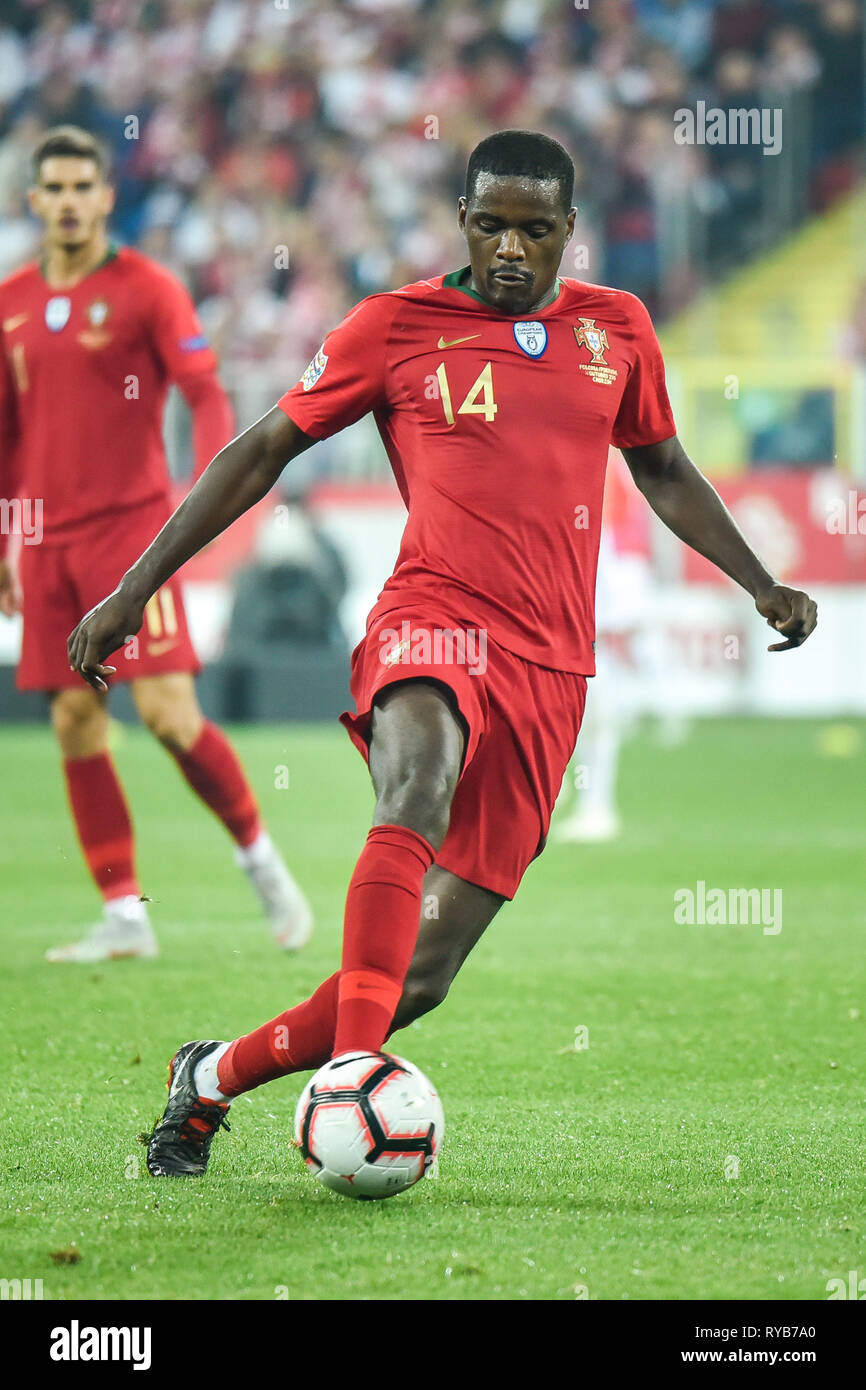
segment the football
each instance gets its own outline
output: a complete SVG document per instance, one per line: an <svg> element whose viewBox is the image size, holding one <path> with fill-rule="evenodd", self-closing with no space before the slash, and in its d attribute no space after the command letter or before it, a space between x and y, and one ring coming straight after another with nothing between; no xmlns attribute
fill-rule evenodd
<svg viewBox="0 0 866 1390"><path fill-rule="evenodd" d="M356 1199L379 1199L397 1195L431 1172L444 1136L444 1116L436 1089L417 1067L402 1058L383 1053L351 1052L331 1060L314 1074L302 1093L295 1112L295 1143L312 1174L328 1188Z"/></svg>

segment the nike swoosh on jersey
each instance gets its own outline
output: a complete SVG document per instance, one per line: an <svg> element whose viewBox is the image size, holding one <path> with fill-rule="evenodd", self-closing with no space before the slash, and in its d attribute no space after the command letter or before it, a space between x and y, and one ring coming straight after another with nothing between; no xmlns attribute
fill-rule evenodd
<svg viewBox="0 0 866 1390"><path fill-rule="evenodd" d="M27 321L29 317L29 313L23 313L4 320L2 326L4 332L11 332L18 327Z"/></svg>
<svg viewBox="0 0 866 1390"><path fill-rule="evenodd" d="M452 340L446 341L441 335L438 341L437 348L442 349L482 336L479 334L474 334Z"/></svg>
<svg viewBox="0 0 866 1390"><path fill-rule="evenodd" d="M148 643L147 649L148 655L155 657L165 653L171 650L178 645L178 639L172 639L167 641L163 641Z"/></svg>

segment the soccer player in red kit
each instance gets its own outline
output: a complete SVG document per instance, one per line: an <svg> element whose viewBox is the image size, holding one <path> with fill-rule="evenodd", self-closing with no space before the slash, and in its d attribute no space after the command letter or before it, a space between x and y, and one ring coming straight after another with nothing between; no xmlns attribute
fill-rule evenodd
<svg viewBox="0 0 866 1390"><path fill-rule="evenodd" d="M105 232L113 201L101 147L86 131L62 126L45 134L34 156L35 182L30 205L45 227L43 257L0 283L0 489L7 519L20 522L20 591L24 625L18 687L49 692L52 723L61 748L70 805L86 862L104 899L103 917L83 941L48 951L49 960L81 962L157 954L157 945L136 875L132 823L110 753L104 684L88 690L69 666L65 643L71 623L113 586L170 515L170 486L162 441L162 416L167 387L175 381L192 409L198 473L232 436L232 412L187 291L165 270L134 250L113 248ZM189 637L179 582L172 578L154 592L116 654L117 678L128 681L141 719L174 758L190 786L223 822L282 947L302 946L312 930L310 908L263 826L256 800L231 744L198 707L193 677L199 668ZM8 534L0 539L0 610L10 617L19 605L19 589L6 554Z"/></svg>
<svg viewBox="0 0 866 1390"><path fill-rule="evenodd" d="M351 662L356 713L341 716L351 738L368 761L376 795L374 821L350 882L346 903L341 967L308 999L235 1042L185 1043L170 1063L168 1106L150 1141L148 1167L155 1176L201 1174L231 1098L278 1076L314 1067L349 1051L377 1052L391 1033L440 1003L468 954L544 844L553 805L577 736L593 661L593 597L605 468L610 442L622 449L641 492L669 527L743 585L781 639L771 650L797 647L814 628L817 610L807 595L776 583L748 546L713 488L689 460L675 434L659 348L646 309L633 295L557 275L575 220L572 161L560 144L536 132L504 131L483 140L470 157L458 221L470 250L468 267L365 299L330 333L302 378L269 413L219 455L146 553L69 638L70 661L92 685L112 673L105 660L154 592L182 563L268 491L290 458L372 410L409 512L401 549Z"/></svg>

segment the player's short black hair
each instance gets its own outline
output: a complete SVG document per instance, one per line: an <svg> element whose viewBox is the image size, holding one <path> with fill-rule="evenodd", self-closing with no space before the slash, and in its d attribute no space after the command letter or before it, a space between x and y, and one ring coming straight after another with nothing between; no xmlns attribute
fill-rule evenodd
<svg viewBox="0 0 866 1390"><path fill-rule="evenodd" d="M80 127L72 125L61 125L46 131L33 153L33 165L34 175L38 180L43 160L54 157L74 157L93 159L102 177L107 177L110 161L107 149L97 137Z"/></svg>
<svg viewBox="0 0 866 1390"><path fill-rule="evenodd" d="M557 182L563 207L566 212L571 208L574 188L574 164L567 152L555 139L535 131L516 129L497 132L481 141L470 154L466 178L466 197L469 202L473 197L478 175L482 173L504 176L525 176Z"/></svg>

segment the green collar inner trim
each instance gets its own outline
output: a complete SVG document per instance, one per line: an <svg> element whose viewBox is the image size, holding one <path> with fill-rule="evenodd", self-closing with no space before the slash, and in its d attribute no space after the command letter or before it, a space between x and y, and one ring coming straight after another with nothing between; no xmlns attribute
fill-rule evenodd
<svg viewBox="0 0 866 1390"><path fill-rule="evenodd" d="M109 243L108 249L101 261L82 277L83 280L94 274L112 262L118 256L119 246L115 243ZM43 279L46 280L46 259L44 255L40 260L40 273Z"/></svg>
<svg viewBox="0 0 866 1390"><path fill-rule="evenodd" d="M467 265L444 276L443 283L443 288L456 289L490 308L494 307L479 294L467 283L462 283L465 277L467 281L471 275L471 267ZM553 300L545 306L545 310L553 305L561 293L562 287L561 279L558 275L555 283L556 293Z"/></svg>

